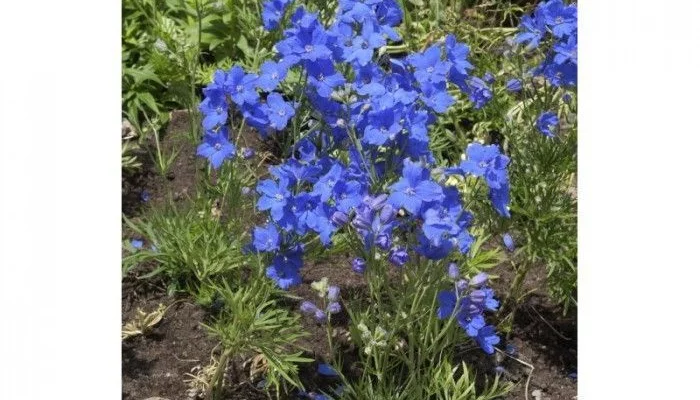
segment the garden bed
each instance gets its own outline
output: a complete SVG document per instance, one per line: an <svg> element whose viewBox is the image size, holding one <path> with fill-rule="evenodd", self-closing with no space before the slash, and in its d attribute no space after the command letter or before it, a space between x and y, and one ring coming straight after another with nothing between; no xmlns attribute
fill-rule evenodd
<svg viewBox="0 0 700 400"><path fill-rule="evenodd" d="M202 325L211 317L211 311L193 304L191 299L167 296L165 284L154 280L136 280L136 276L148 270L147 265L130 272L122 281L122 322L126 323L134 317L137 307L149 313L162 304L168 308L162 321L148 334L125 340L122 347L123 399L141 400L156 397L172 400L192 398L191 387L184 381L207 365L217 355L216 342ZM473 361L479 375L488 374L491 381L500 364L502 377L517 384L506 399L524 399L526 385L531 399L576 399L575 375L577 358L576 310L563 317L560 309L549 301L546 291L546 272L543 267L530 272L524 286L527 291L533 290L517 312L510 341L501 341L500 349L507 344L515 345L516 357L535 368L527 381L532 368L498 353L491 358L477 350L468 351L462 356ZM195 194L198 161L194 154L195 147L182 139L189 126L186 113L174 111L172 121L161 144L164 149L182 148L167 176L158 175L147 157L143 157L144 167L141 174L123 178L123 212L129 217L139 216L145 209L142 194L148 193L148 204L159 205L170 199L176 202ZM291 290L291 294L307 299L313 294L309 283L326 276L345 293L365 290L366 284L361 277L350 270L350 257L334 256L321 262L308 261L303 271L303 284ZM260 380L248 380L249 372L241 360L234 359L226 373L225 399L267 399L265 392L255 387ZM311 335L300 342L308 351L307 355L320 361L328 357L325 330L309 318L303 318L304 327ZM489 273L500 277L492 282L496 293L505 293L514 275L506 264L494 268ZM308 388L327 387L328 381L317 375L311 367L305 367L301 376ZM246 131L243 140L260 153L264 144L259 141L255 133ZM342 312L332 319L340 335L347 326L347 319ZM289 308L296 310L299 304L289 301Z"/></svg>

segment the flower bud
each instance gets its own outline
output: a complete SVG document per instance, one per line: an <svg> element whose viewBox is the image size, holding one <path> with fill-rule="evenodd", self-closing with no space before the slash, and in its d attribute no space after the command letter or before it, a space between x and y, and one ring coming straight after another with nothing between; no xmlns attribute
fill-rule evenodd
<svg viewBox="0 0 700 400"><path fill-rule="evenodd" d="M366 268L366 262L361 258L355 258L352 262L352 270L357 273L362 274L365 272Z"/></svg>
<svg viewBox="0 0 700 400"><path fill-rule="evenodd" d="M451 262L448 266L447 271L448 269L448 277L453 280L457 280L460 276L460 272L459 268L457 264L453 262Z"/></svg>

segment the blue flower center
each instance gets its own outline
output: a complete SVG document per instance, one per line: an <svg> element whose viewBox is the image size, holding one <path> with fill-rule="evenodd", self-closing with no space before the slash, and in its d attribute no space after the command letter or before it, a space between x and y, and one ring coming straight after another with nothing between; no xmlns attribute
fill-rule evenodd
<svg viewBox="0 0 700 400"><path fill-rule="evenodd" d="M318 78L318 82L319 81L323 82L325 79L325 78L324 74L320 74Z"/></svg>
<svg viewBox="0 0 700 400"><path fill-rule="evenodd" d="M277 111L278 115L283 116L287 113L286 112L284 109L281 109Z"/></svg>
<svg viewBox="0 0 700 400"><path fill-rule="evenodd" d="M241 93L243 90L243 86L241 85L237 85L236 87L236 91L239 93Z"/></svg>
<svg viewBox="0 0 700 400"><path fill-rule="evenodd" d="M278 79L279 76L277 72L273 72L271 75L272 79Z"/></svg>
<svg viewBox="0 0 700 400"><path fill-rule="evenodd" d="M416 193L414 188L412 187L407 187L404 191L405 194L411 196L415 195Z"/></svg>
<svg viewBox="0 0 700 400"><path fill-rule="evenodd" d="M284 196L281 194L278 193L274 195L275 199L279 201L283 200Z"/></svg>
<svg viewBox="0 0 700 400"><path fill-rule="evenodd" d="M221 114L223 113L223 109L220 105L216 110L217 114Z"/></svg>
<svg viewBox="0 0 700 400"><path fill-rule="evenodd" d="M480 161L482 162L478 162L480 163L478 164L480 168L484 168L488 167L488 163L485 161Z"/></svg>
<svg viewBox="0 0 700 400"><path fill-rule="evenodd" d="M368 42L366 41L364 41L361 45L362 49L367 49L369 46Z"/></svg>
<svg viewBox="0 0 700 400"><path fill-rule="evenodd" d="M304 49L305 51L305 52L309 53L313 51L314 49L315 48L311 45L305 45Z"/></svg>
<svg viewBox="0 0 700 400"><path fill-rule="evenodd" d="M222 146L220 143L216 143L214 146L215 150L217 151L221 150Z"/></svg>
<svg viewBox="0 0 700 400"><path fill-rule="evenodd" d="M433 73L434 71L434 67L432 66L429 67L425 70L429 73Z"/></svg>

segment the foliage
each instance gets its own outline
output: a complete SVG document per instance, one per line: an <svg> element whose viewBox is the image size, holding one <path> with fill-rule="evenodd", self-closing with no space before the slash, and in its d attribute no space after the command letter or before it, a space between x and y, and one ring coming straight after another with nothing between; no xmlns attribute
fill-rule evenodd
<svg viewBox="0 0 700 400"><path fill-rule="evenodd" d="M217 395L227 363L235 354L253 357L265 367L267 388L279 396L293 387L304 389L297 375L298 363L309 362L294 344L302 335L300 316L282 308L278 300L287 289L300 284L305 259L349 253L348 269L364 276L369 290L364 296L341 295L339 287L325 279L312 284L320 299L300 301L299 311L326 329L330 356L323 368L344 383L341 398L383 398L494 399L510 389L496 379L477 388L474 375L462 358L464 352L478 349L492 355L501 341L492 313L502 308L485 271L508 259L518 273L506 298L510 315L498 315L504 333L523 297L522 284L527 273L541 262L549 268L548 282L553 298L566 306L576 303L576 196L571 194L576 164L576 7L554 0L541 4L515 24L524 7L508 2L415 0L321 1L209 2L190 1L139 4L129 24L148 24L149 34L125 45L126 58L149 54L133 62L139 72L126 71L128 91L161 91L155 98L202 112L200 120L192 119L192 138L204 131L196 154L209 162L196 199L183 210L171 205L153 211L143 220L125 221L152 248L136 250L123 261L126 270L137 263L154 262L155 268L148 276L165 275L173 290L187 290L205 304L219 303L221 311L209 328L223 346L208 388ZM258 177L239 143L244 126L250 126L278 149L279 162L269 167L268 177ZM334 317L345 312L360 371L350 373L333 330ZM147 120L161 105L144 96L131 95L126 114ZM502 235L510 256L490 244ZM164 170L169 156L158 155ZM155 50L142 50L151 39ZM261 217L240 222L248 214Z"/></svg>
<svg viewBox="0 0 700 400"><path fill-rule="evenodd" d="M277 394L288 384L294 387L303 387L298 377L298 364L314 361L301 356L302 352L294 348L294 343L306 334L301 328L298 315L293 315L288 311L277 307L274 298L275 290L261 275L258 279L251 279L247 285L234 291L225 281L218 285L218 293L223 304L221 312L213 325L207 327L221 342L223 349L220 365L224 366L230 357L237 354L259 354L266 368L265 376L267 387L274 389ZM222 377L214 376L217 380Z"/></svg>
<svg viewBox="0 0 700 400"><path fill-rule="evenodd" d="M154 262L157 267L143 278L159 275L165 276L169 284L169 291L187 291L196 295L200 292L201 282L220 277L241 277L247 258L241 253L242 246L241 237L235 237L206 206L187 208L169 204L161 209L155 209L144 219L131 220L124 218L125 223L139 236L145 238L149 248L137 251L125 257L123 261L125 272L137 264Z"/></svg>

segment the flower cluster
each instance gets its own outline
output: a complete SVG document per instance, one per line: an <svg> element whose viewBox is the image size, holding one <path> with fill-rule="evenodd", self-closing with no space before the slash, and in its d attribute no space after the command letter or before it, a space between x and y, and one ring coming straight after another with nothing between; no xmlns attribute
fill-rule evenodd
<svg viewBox="0 0 700 400"><path fill-rule="evenodd" d="M320 323L326 322L329 316L340 312L342 308L340 302L340 288L337 286L329 286L327 278L325 278L320 281L312 283L312 288L317 291L319 295L326 304L325 309L320 309L317 305L310 301L303 301L300 306L301 313L312 316Z"/></svg>
<svg viewBox="0 0 700 400"><path fill-rule="evenodd" d="M437 312L439 319L455 318L457 323L466 333L470 337L474 338L483 350L490 355L494 352L494 345L498 344L500 339L496 333L494 326L485 324L484 311L497 311L499 303L494 297L494 291L485 285L488 278L484 272L474 276L471 280L459 278L459 273L455 265L449 265L448 274L455 281L453 290L441 291L438 295L439 306Z"/></svg>
<svg viewBox="0 0 700 400"><path fill-rule="evenodd" d="M216 169L222 160L235 152L224 144L229 106L235 106L249 126L253 127L264 137L286 129L293 117L295 126L312 126L293 144L291 155L280 164L269 168L270 177L259 182L257 208L268 213L269 218L265 225L254 228L251 248L258 253L269 253L272 262L267 269L267 276L283 289L300 283L304 237L316 236L324 246L331 246L336 232L343 228L357 234L364 246L362 257L353 260L353 270L361 274L379 256L398 267L406 266L414 252L432 260L444 259L455 250L467 254L474 239L468 232L473 216L463 208L459 192L438 182L441 175L429 146L428 133L438 114L446 112L456 100L447 88L453 87L465 94L474 108L483 107L492 97L490 76L477 77L470 74L474 67L468 62L469 48L452 35L420 52L397 58L378 57L379 48L401 39L394 28L403 20L402 10L395 0L341 0L334 20L326 28L317 15L299 7L289 15L290 28L284 30L282 39L274 46L277 53L274 60L265 61L257 72L247 72L235 65L229 72L218 71L205 93L201 108L204 115L203 126L208 132L202 145L217 146L224 154L202 153ZM501 215L508 216L509 187L506 167L508 158L499 154L485 161L489 164L467 172L484 178L489 185L491 199ZM272 29L281 23L289 1L275 0L264 3L265 28ZM303 91L304 99L298 103L286 99L279 87L284 80ZM302 311L319 318L335 311L332 300L325 311L310 302L302 303ZM300 77L298 82L289 82L288 76ZM405 240L408 235L415 235L415 240Z"/></svg>
<svg viewBox="0 0 700 400"><path fill-rule="evenodd" d="M551 43L547 50L546 58L534 71L535 75L543 75L553 86L576 86L577 76L577 4L566 5L562 0L549 0L538 5L532 14L523 16L520 26L520 32L515 38L515 43L527 43L526 48L530 50L540 47L543 42Z"/></svg>

